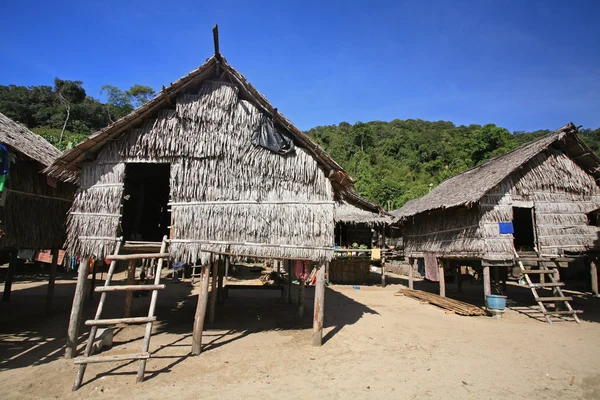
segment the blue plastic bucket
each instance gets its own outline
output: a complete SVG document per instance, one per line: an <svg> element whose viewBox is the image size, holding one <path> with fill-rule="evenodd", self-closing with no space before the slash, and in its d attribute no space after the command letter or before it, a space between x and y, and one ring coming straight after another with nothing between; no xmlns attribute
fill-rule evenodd
<svg viewBox="0 0 600 400"><path fill-rule="evenodd" d="M506 305L506 296L496 295L486 294L486 305L488 309L491 309L504 310Z"/></svg>

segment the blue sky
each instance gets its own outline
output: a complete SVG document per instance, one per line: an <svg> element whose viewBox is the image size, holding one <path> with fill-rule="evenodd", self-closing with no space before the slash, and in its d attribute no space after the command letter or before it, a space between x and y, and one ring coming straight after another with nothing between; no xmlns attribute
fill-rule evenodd
<svg viewBox="0 0 600 400"><path fill-rule="evenodd" d="M600 2L580 0L408 1L266 1L125 1L32 1L26 2L4 2L0 8L0 34L3 50L0 54L0 84L51 85L54 78L82 80L88 94L99 99L102 84L111 84L125 89L139 82L160 89L203 63L213 52L211 27L218 22L222 55L300 129L342 122L402 119L448 120L457 124L494 123L512 130L555 129L570 121L593 129L600 126Z"/></svg>

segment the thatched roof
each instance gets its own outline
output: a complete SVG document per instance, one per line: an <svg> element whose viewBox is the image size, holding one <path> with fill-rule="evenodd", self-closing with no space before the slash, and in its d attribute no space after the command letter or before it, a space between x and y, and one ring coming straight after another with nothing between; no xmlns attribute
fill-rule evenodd
<svg viewBox="0 0 600 400"><path fill-rule="evenodd" d="M375 212L381 212L381 207L361 197L355 190L353 186L354 181L345 170L308 136L297 128L283 115L236 70L228 64L224 57L219 54L210 58L201 66L165 88L153 99L138 108L128 115L92 135L74 148L66 152L44 171L58 178L74 182L78 180L77 174L83 163L94 159L96 155L105 144L120 137L133 128L140 127L147 118L155 118L161 110L176 103L177 96L206 79L214 76L216 71L225 76L240 88L240 97L249 100L268 116L272 118L276 127L285 131L292 137L296 145L303 148L314 157L331 181L338 197L344 199L361 208Z"/></svg>
<svg viewBox="0 0 600 400"><path fill-rule="evenodd" d="M366 224L370 226L388 224L392 222L392 217L388 214L384 212L374 212L359 208L345 201L343 201L336 204L335 219L336 222L355 224Z"/></svg>
<svg viewBox="0 0 600 400"><path fill-rule="evenodd" d="M61 152L40 136L32 132L22 125L12 120L0 113L0 143L10 146L13 150L22 153L46 167L50 166L55 159L61 155Z"/></svg>
<svg viewBox="0 0 600 400"><path fill-rule="evenodd" d="M439 209L445 209L462 206L469 207L478 202L488 191L496 186L507 177L512 174L537 155L551 147L559 149L576 162L581 168L594 177L596 181L600 180L600 158L586 145L577 137L577 128L570 122L556 131L529 143L523 145L501 156L493 158L482 164L453 177L443 182L426 195L408 202L401 208L390 213L399 220L402 220L421 213Z"/></svg>

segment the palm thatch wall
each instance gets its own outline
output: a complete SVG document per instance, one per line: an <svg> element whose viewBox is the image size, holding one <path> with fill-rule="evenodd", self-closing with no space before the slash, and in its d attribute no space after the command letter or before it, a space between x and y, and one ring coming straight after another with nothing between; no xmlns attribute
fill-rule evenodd
<svg viewBox="0 0 600 400"><path fill-rule="evenodd" d="M0 242L0 249L33 249L62 247L66 237L65 223L67 214L73 200L74 185L50 179L40 171L60 155L60 151L42 138L0 113L0 143L6 145L11 156L8 175L2 197L3 204L0 208L0 224L2 231Z"/></svg>
<svg viewBox="0 0 600 400"><path fill-rule="evenodd" d="M378 206L361 199L354 191L351 178L317 146L279 114L244 78L221 58L212 57L206 64L166 89L156 98L124 119L96 134L57 161L49 170L52 174L81 182L68 222L68 251L72 254L101 256L114 251L115 239L119 236L126 163L170 163L171 251L173 258L188 262L206 259L208 252L278 258L327 260L333 257L335 202L347 200L360 207L378 210ZM296 143L295 151L280 155L251 143L254 132L271 127Z"/></svg>
<svg viewBox="0 0 600 400"><path fill-rule="evenodd" d="M600 229L589 224L587 214L600 208L600 189L597 183L600 160L576 137L576 129L570 124L558 131L445 182L424 198L411 201L405 207L392 213L402 225L406 255L412 257L422 257L424 252L434 252L443 257L481 259L493 262L512 262L514 251L513 234L500 234L499 222L513 222L513 207L532 207L535 214L535 232L540 250L544 255L559 255L568 252L583 252L600 249ZM439 206L446 200L458 199L461 191L465 192L462 205ZM504 178L496 183L503 173Z"/></svg>

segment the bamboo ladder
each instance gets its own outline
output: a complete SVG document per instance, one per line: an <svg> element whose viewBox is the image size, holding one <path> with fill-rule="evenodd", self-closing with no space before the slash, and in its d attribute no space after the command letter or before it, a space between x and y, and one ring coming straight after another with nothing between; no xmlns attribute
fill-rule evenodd
<svg viewBox="0 0 600 400"><path fill-rule="evenodd" d="M515 257L522 274L525 278L527 286L531 291L538 305L548 324L552 325L551 317L554 315L561 316L571 316L575 322L580 323L577 313L581 313L582 311L573 309L569 302L574 298L564 295L561 288L565 284L560 281L559 270L559 259L553 258L545 258L541 256L536 248L533 256L521 255L514 250ZM552 289L553 293L551 297L543 297L538 293L537 289ZM538 269L525 268L524 262L534 262ZM532 282L530 275L536 274L540 276L540 283L536 283ZM545 304L549 302L555 303L554 310L549 310ZM550 282L545 282L544 276L549 276ZM566 310L560 310L560 304L564 304ZM550 263L554 265L550 267L546 266Z"/></svg>
<svg viewBox="0 0 600 400"><path fill-rule="evenodd" d="M95 291L102 293L94 319L85 321L85 326L91 326L90 333L83 357L78 358L73 361L80 366L72 391L76 390L81 386L87 365L91 363L112 362L130 360L140 360L137 376L137 382L142 382L144 377L146 362L150 357L149 348L153 324L156 319L155 313L158 291L164 289L165 285L160 283L161 275L164 259L170 256L166 252L168 240L164 235L159 253L134 254L118 255L121 248L121 241L119 241L115 249L114 255L107 257L111 262L104 286L95 287ZM119 324L141 324L146 323L145 334L141 353L112 355L113 356L91 356L92 350L98 327ZM108 292L125 291L142 291L152 291L150 303L147 317L140 317L105 319L101 319L104 303ZM154 285L110 285L117 261L122 260L135 260L137 259L158 259L158 264L154 276Z"/></svg>

